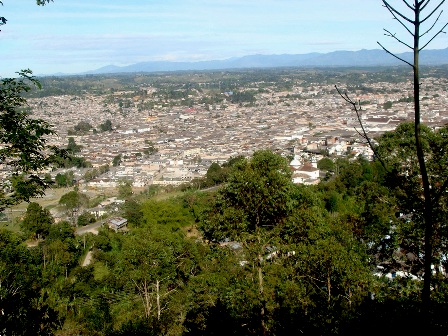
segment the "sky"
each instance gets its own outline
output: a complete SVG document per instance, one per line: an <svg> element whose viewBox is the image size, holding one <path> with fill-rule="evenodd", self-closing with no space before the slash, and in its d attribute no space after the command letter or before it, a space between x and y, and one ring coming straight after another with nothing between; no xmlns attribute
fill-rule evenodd
<svg viewBox="0 0 448 336"><path fill-rule="evenodd" d="M256 54L303 54L313 52L325 53L340 50L378 49L377 40L396 53L406 51L405 47L384 34L383 27L407 41L411 39L403 28L382 5L380 0L157 0L57 0L45 6L37 6L35 0L2 0L3 4L0 8L0 16L8 19L7 24L0 27L0 77L11 77L21 69L29 68L36 74L77 73L96 69L108 65L122 66L147 61L191 61L218 60ZM442 49L448 47L448 37L443 33L431 43L428 49ZM447 5L443 4L445 11L433 30L440 29L448 19ZM403 0L389 0L398 9L403 10Z"/></svg>

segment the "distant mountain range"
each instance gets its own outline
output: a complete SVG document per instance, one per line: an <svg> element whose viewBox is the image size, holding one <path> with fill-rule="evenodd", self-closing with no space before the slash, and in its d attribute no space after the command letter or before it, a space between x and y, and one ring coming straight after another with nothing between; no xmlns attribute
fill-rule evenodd
<svg viewBox="0 0 448 336"><path fill-rule="evenodd" d="M394 66L402 64L399 60L380 49L372 50L348 51L338 51L327 53L292 54L272 55L260 55L260 54L222 60L217 60L194 62L178 62L158 61L144 62L121 67L112 65L107 66L91 71L86 72L85 74L102 74L125 73L171 71L206 70L242 69L253 68L297 67L363 67L386 66ZM448 64L448 48L436 50L423 50L420 55L420 61L422 65L439 65ZM411 52L407 52L396 55L410 62L411 62L413 57Z"/></svg>

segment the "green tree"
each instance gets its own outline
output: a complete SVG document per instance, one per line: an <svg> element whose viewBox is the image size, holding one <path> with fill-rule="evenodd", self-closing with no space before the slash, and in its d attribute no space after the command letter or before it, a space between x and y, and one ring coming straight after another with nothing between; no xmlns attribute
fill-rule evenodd
<svg viewBox="0 0 448 336"><path fill-rule="evenodd" d="M23 220L21 223L21 227L24 232L29 236L40 238L45 237L49 233L49 229L52 224L54 224L54 219L50 213L47 209L43 209L38 203L32 202L28 206Z"/></svg>
<svg viewBox="0 0 448 336"><path fill-rule="evenodd" d="M284 158L267 150L256 151L250 160L243 160L236 164L228 179L228 183L218 192L217 200L210 214L210 219L201 224L206 238L219 241L225 238L236 238L241 232L255 232L262 228L271 228L283 222L292 208L290 193L292 187L290 170L288 164Z"/></svg>
<svg viewBox="0 0 448 336"><path fill-rule="evenodd" d="M334 171L335 167L334 161L329 158L323 158L317 162L317 168L319 168L321 170L330 171Z"/></svg>
<svg viewBox="0 0 448 336"><path fill-rule="evenodd" d="M80 121L76 126L75 124L74 129L77 134L85 134L89 132L92 128L92 124L91 126L90 123L89 123L85 121Z"/></svg>
<svg viewBox="0 0 448 336"><path fill-rule="evenodd" d="M145 140L145 143L147 146L144 151L145 155L150 155L154 154L158 152L158 150L153 142L149 140Z"/></svg>
<svg viewBox="0 0 448 336"><path fill-rule="evenodd" d="M59 201L59 204L64 206L70 213L70 215L74 221L74 219L75 213L83 206L87 206L88 204L88 199L87 195L84 194L77 191L71 191L67 193L63 195L62 195Z"/></svg>
<svg viewBox="0 0 448 336"><path fill-rule="evenodd" d="M323 197L325 197L325 208L331 213L333 213L338 212L341 206L341 195L335 191L332 191Z"/></svg>
<svg viewBox="0 0 448 336"><path fill-rule="evenodd" d="M59 276L67 276L69 268L76 266L81 252L81 245L76 239L73 226L67 221L60 222L50 226L49 232L44 242L40 245L43 261L43 274L46 282L50 283L54 282Z"/></svg>
<svg viewBox="0 0 448 336"><path fill-rule="evenodd" d="M127 199L123 207L124 212L124 216L128 221L129 224L134 226L137 227L142 225L143 217L142 206L136 201L131 199Z"/></svg>
<svg viewBox="0 0 448 336"><path fill-rule="evenodd" d="M68 140L67 151L71 154L79 153L81 150L82 146L81 146L77 144L76 143L73 137L69 137Z"/></svg>
<svg viewBox="0 0 448 336"><path fill-rule="evenodd" d="M216 185L222 183L224 180L224 174L225 174L223 170L219 164L215 162L214 161L208 169L206 175L206 180L208 185Z"/></svg>
<svg viewBox="0 0 448 336"><path fill-rule="evenodd" d="M174 199L160 201L150 200L143 203L141 207L141 210L143 214L143 221L141 221L141 225L145 224L145 227L165 227L170 228L174 231L176 231L183 227L185 227L194 224L194 220L192 215L181 200Z"/></svg>
<svg viewBox="0 0 448 336"><path fill-rule="evenodd" d="M291 244L288 249L296 252L285 261L285 266L292 268L292 276L285 279L288 284L291 278L301 283L300 290L306 294L301 299L303 304L298 307L292 302L287 303L303 313L307 312L310 316L309 324L315 328L313 334L336 334L342 321L351 315L368 297L373 279L367 256L362 245L358 242L345 222L339 218L331 219L324 217L314 210L308 209L297 211L291 219L287 226Z"/></svg>
<svg viewBox="0 0 448 336"><path fill-rule="evenodd" d="M59 173L55 176L55 180L58 187L66 187L67 185L67 178L66 174L63 174Z"/></svg>
<svg viewBox="0 0 448 336"><path fill-rule="evenodd" d="M84 226L95 222L96 220L95 216L89 212L84 212L78 216L77 221L78 226Z"/></svg>
<svg viewBox="0 0 448 336"><path fill-rule="evenodd" d="M113 167L116 167L120 165L122 160L122 156L123 155L120 154L116 155L113 159Z"/></svg>
<svg viewBox="0 0 448 336"><path fill-rule="evenodd" d="M41 294L42 287L41 278L40 259L34 259L30 250L11 232L4 230L0 230L0 316L0 334L5 335L52 335L56 328L56 322L58 317L53 310L49 308Z"/></svg>
<svg viewBox="0 0 448 336"><path fill-rule="evenodd" d="M33 119L21 108L27 104L23 94L31 90L32 86L40 87L40 83L33 77L30 70L19 72L19 79L4 78L0 82L0 160L7 165L11 174L0 182L0 209L24 201L28 201L32 197L43 195L45 190L49 185L45 178L38 175L42 170L56 163L58 157L64 156L63 151L47 144L47 136L54 134L51 125L42 119Z"/></svg>
<svg viewBox="0 0 448 336"><path fill-rule="evenodd" d="M396 210L401 213L403 218L398 224L397 230L402 233L399 239L402 247L411 252L420 260L419 264L423 265L426 258L422 260L420 256L424 255L426 219L425 215L426 207L422 199L422 179L415 141L415 129L413 123L403 123L397 127L395 131L385 133L378 139L379 143L378 152L384 159L390 170L388 174L386 184L393 190L393 194L396 200ZM446 222L448 214L446 206L447 202L445 189L448 182L448 174L446 170L448 162L448 143L447 138L448 128L444 127L434 132L426 126L420 125L421 137L420 143L425 155L425 164L427 168L427 175L431 185L432 231L432 237L431 241L433 252L432 264L440 265L440 256L443 252L447 243L446 236L447 229ZM415 265L412 271L418 274L426 271Z"/></svg>
<svg viewBox="0 0 448 336"><path fill-rule="evenodd" d="M394 104L390 101L388 101L383 104L383 109L391 109L393 105Z"/></svg>
<svg viewBox="0 0 448 336"><path fill-rule="evenodd" d="M103 132L108 132L112 131L112 124L110 120L109 119L107 120L103 123L100 126L100 130Z"/></svg>
<svg viewBox="0 0 448 336"><path fill-rule="evenodd" d="M260 332L265 334L268 328L267 321L267 294L265 290L265 278L266 272L264 258L271 247L275 245L276 232L285 222L292 210L293 204L291 197L292 184L291 179L291 173L288 164L284 158L267 150L256 151L250 160L243 160L236 164L229 176L227 184L219 190L216 201L200 226L206 238L215 241L221 241L225 239L235 239L242 242L247 259L254 271L253 276L256 280L259 299L256 305L258 312L257 318L260 322L259 327Z"/></svg>
<svg viewBox="0 0 448 336"><path fill-rule="evenodd" d="M131 197L133 193L132 188L132 181L124 179L120 179L118 183L118 194L121 199L127 199Z"/></svg>
<svg viewBox="0 0 448 336"><path fill-rule="evenodd" d="M112 249L98 254L98 260L106 260L113 280L110 284L115 290L124 291L117 295L117 298L125 297L125 301L113 306L119 310L119 319L122 325L121 329L133 322L141 320L146 329L161 329L153 334L181 334L183 330L182 323L182 317L188 304L183 293L185 286L189 279L198 273L197 262L197 251L202 245L185 238L183 231L179 229L175 230L170 226L158 224L157 220L149 226L142 228L135 228L125 235L110 235ZM108 283L103 280L102 288Z"/></svg>

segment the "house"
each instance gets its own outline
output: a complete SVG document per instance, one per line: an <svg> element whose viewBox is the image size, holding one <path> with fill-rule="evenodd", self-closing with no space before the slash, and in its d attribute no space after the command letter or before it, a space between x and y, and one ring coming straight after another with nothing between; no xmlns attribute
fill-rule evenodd
<svg viewBox="0 0 448 336"><path fill-rule="evenodd" d="M298 184L304 184L308 185L315 184L319 183L319 178L320 170L313 165L313 164L309 162L305 162L303 165L297 168L291 168L293 169L293 173L292 177L293 183Z"/></svg>
<svg viewBox="0 0 448 336"><path fill-rule="evenodd" d="M120 231L118 230L123 230L127 228L127 219L120 217L115 217L109 220L109 228L113 229L116 232Z"/></svg>
<svg viewBox="0 0 448 336"><path fill-rule="evenodd" d="M105 208L101 207L96 207L88 210L91 214L95 216L96 220L97 219L106 214L107 214L107 210Z"/></svg>

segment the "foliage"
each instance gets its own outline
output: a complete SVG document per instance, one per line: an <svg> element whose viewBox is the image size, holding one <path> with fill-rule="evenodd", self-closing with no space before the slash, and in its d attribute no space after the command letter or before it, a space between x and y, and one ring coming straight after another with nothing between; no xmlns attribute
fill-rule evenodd
<svg viewBox="0 0 448 336"><path fill-rule="evenodd" d="M104 132L108 132L112 131L112 124L110 120L109 119L107 120L99 126L101 131Z"/></svg>
<svg viewBox="0 0 448 336"><path fill-rule="evenodd" d="M213 187L221 184L226 182L233 167L246 158L239 156L234 158L232 157L226 162L220 166L217 162L213 162L208 169L206 175L201 178L196 178L189 183L184 185L183 188L184 190L191 189L204 189Z"/></svg>
<svg viewBox="0 0 448 336"><path fill-rule="evenodd" d="M74 126L73 130L68 130L68 135L84 135L86 134L93 128L91 124L85 121L81 121L76 125Z"/></svg>
<svg viewBox="0 0 448 336"><path fill-rule="evenodd" d="M85 172L83 179L87 182L91 181L92 180L109 171L110 168L108 164L96 168L94 168Z"/></svg>
<svg viewBox="0 0 448 336"><path fill-rule="evenodd" d="M153 142L149 140L145 140L146 147L147 146L144 151L145 155L150 155L154 154L158 152L158 150Z"/></svg>
<svg viewBox="0 0 448 336"><path fill-rule="evenodd" d="M329 158L323 158L317 162L317 168L320 168L318 169L328 171L332 171L335 169L335 165L333 161Z"/></svg>
<svg viewBox="0 0 448 336"><path fill-rule="evenodd" d="M74 190L67 193L63 195L62 196L59 201L59 204L64 205L66 208L71 209L77 208L83 205L87 205L88 203L88 197L84 194Z"/></svg>
<svg viewBox="0 0 448 336"><path fill-rule="evenodd" d="M96 217L92 214L89 212L84 212L78 216L77 220L77 224L80 226L84 226L95 222L96 221Z"/></svg>
<svg viewBox="0 0 448 336"><path fill-rule="evenodd" d="M225 176L224 172L220 165L218 163L214 162L213 162L208 169L206 175L206 181L208 185L215 185L220 184L224 182Z"/></svg>
<svg viewBox="0 0 448 336"><path fill-rule="evenodd" d="M259 228L264 227L268 228L282 223L285 219L292 206L289 199L289 194L291 187L290 178L291 174L287 163L285 159L269 151L268 150L255 152L251 160L242 160L235 166L228 179L228 183L223 188L219 190L216 202L210 211L209 218L203 222L201 227L207 239L218 241L226 238L235 238L239 232L253 232Z"/></svg>
<svg viewBox="0 0 448 336"><path fill-rule="evenodd" d="M55 177L56 186L59 187L69 187L74 185L74 175L73 171L69 171L65 173L58 173Z"/></svg>
<svg viewBox="0 0 448 336"><path fill-rule="evenodd" d="M413 123L403 123L393 132L387 132L380 137L378 151L386 163L390 170L387 176L387 187L392 191L396 201L396 211L400 213L402 220L397 223L397 231L400 235L399 241L402 248L420 258L423 254L425 221L424 216L425 206L422 200L421 177L419 164L416 152ZM448 147L447 136L448 128L444 127L436 131L432 131L428 127L421 125L421 142L425 157L429 182L431 186L432 217L434 233L433 244L435 258L434 262L440 264L440 258L444 258L447 243L446 236L446 222L447 216L445 188L448 177L446 166L448 162L447 151ZM419 267L414 266L412 271L416 274L424 271Z"/></svg>
<svg viewBox="0 0 448 336"><path fill-rule="evenodd" d="M253 103L256 101L255 92L251 91L243 91L245 92L238 91L234 91L230 97L231 102L234 103Z"/></svg>
<svg viewBox="0 0 448 336"><path fill-rule="evenodd" d="M79 153L81 150L82 146L76 144L75 140L73 137L69 137L68 139L68 143L67 148L66 147L68 153L73 154Z"/></svg>
<svg viewBox="0 0 448 336"><path fill-rule="evenodd" d="M19 78L15 79L9 78L1 79L0 84L0 140L1 144L0 155L0 160L9 167L11 174L0 183L0 209L24 201L28 201L32 197L43 195L45 190L49 185L49 181L39 175L43 170L56 162L57 157L63 157L65 153L54 146L47 145L47 136L54 134L51 125L41 119L33 119L24 111L19 109L27 104L23 94L31 90L32 86L40 87L40 83L33 77L30 70L19 71Z"/></svg>
<svg viewBox="0 0 448 336"><path fill-rule="evenodd" d="M41 297L42 284L39 264L40 260L34 257L29 250L21 242L15 235L8 231L0 230L0 281L1 285L0 290L0 333L6 335L51 335L56 328L57 318L56 314L47 304L45 297Z"/></svg>
<svg viewBox="0 0 448 336"><path fill-rule="evenodd" d="M118 183L118 194L121 199L127 199L131 197L133 193L132 188L132 181L124 179L120 179Z"/></svg>
<svg viewBox="0 0 448 336"><path fill-rule="evenodd" d="M149 200L143 203L141 209L143 215L143 219L139 224L148 227L167 227L175 231L183 227L190 225L194 223L193 216L180 200L165 200L159 201Z"/></svg>
<svg viewBox="0 0 448 336"><path fill-rule="evenodd" d="M78 190L73 190L61 196L59 203L60 205L64 206L68 213L74 225L78 224L75 220L75 214L83 207L87 207L89 203L89 199L87 195L79 192Z"/></svg>
<svg viewBox="0 0 448 336"><path fill-rule="evenodd" d="M124 206L123 205L124 217L128 220L128 224L132 226L137 226L135 227L141 226L143 221L143 217L142 206L136 201L131 199L127 199L129 200L126 200Z"/></svg>
<svg viewBox="0 0 448 336"><path fill-rule="evenodd" d="M113 159L113 167L116 167L120 165L122 160L122 156L123 155L120 154L116 155Z"/></svg>
<svg viewBox="0 0 448 336"><path fill-rule="evenodd" d="M229 256L229 261L241 270L237 273L229 268L224 271L230 274L232 282L224 285L218 292L214 305L239 328L238 335L264 334L287 333L302 328L312 333L333 333L344 318L343 314L351 315L354 308L365 300L369 291L372 277L365 247L357 241L351 226L346 224L345 218L330 214L323 208L324 204L310 188L293 186L290 177L290 171L283 158L268 151L255 152L251 160L244 160L235 165L229 176L227 184L218 191L215 201L204 214L199 226L206 239L230 246L236 256ZM214 322L208 320L202 327L194 323L194 328L205 329L213 327L206 324ZM333 195L343 207L343 197L333 190ZM198 315L213 311L210 306L201 308ZM296 314L309 317L295 320Z"/></svg>
<svg viewBox="0 0 448 336"><path fill-rule="evenodd" d="M338 173L317 187L291 184L287 165L281 157L268 151L255 152L251 159L242 159L230 167L226 184L215 192L188 191L179 198L160 200L150 199L139 203L132 199L126 200L123 210L130 223L130 231L125 234L102 228L97 236L85 236L86 250L69 223L52 224L45 239L34 251L42 268L42 280L37 279L48 295L43 301L54 313L51 321L65 321L64 331L77 334L120 335L130 332L137 334L204 335L228 333L242 335L290 335L299 332L316 335L351 334L363 329L360 321L374 324L373 312L389 320L381 308L408 321L419 308L418 297L422 282L401 277L391 280L373 275L374 266L384 265L384 271L409 267L397 255L397 251L411 231L414 224L395 216L400 204L395 188L389 189L390 183L379 165L361 160L339 163ZM446 297L447 280L440 276L433 294L442 303ZM94 258L91 265L80 268L79 261L91 246ZM442 326L442 315L433 314L435 325ZM337 208L328 208L328 202L334 196ZM258 207L257 202L263 202L264 208ZM202 232L194 232L197 224ZM436 333L443 327L433 327ZM404 309L408 303L413 309Z"/></svg>
<svg viewBox="0 0 448 336"><path fill-rule="evenodd" d="M383 109L387 110L388 109L392 108L393 104L391 101L388 101L383 104Z"/></svg>
<svg viewBox="0 0 448 336"><path fill-rule="evenodd" d="M25 233L29 237L43 238L48 235L50 227L54 223L54 219L50 213L47 209L43 209L39 204L35 202L31 202L28 206L25 215L21 224L21 228Z"/></svg>

